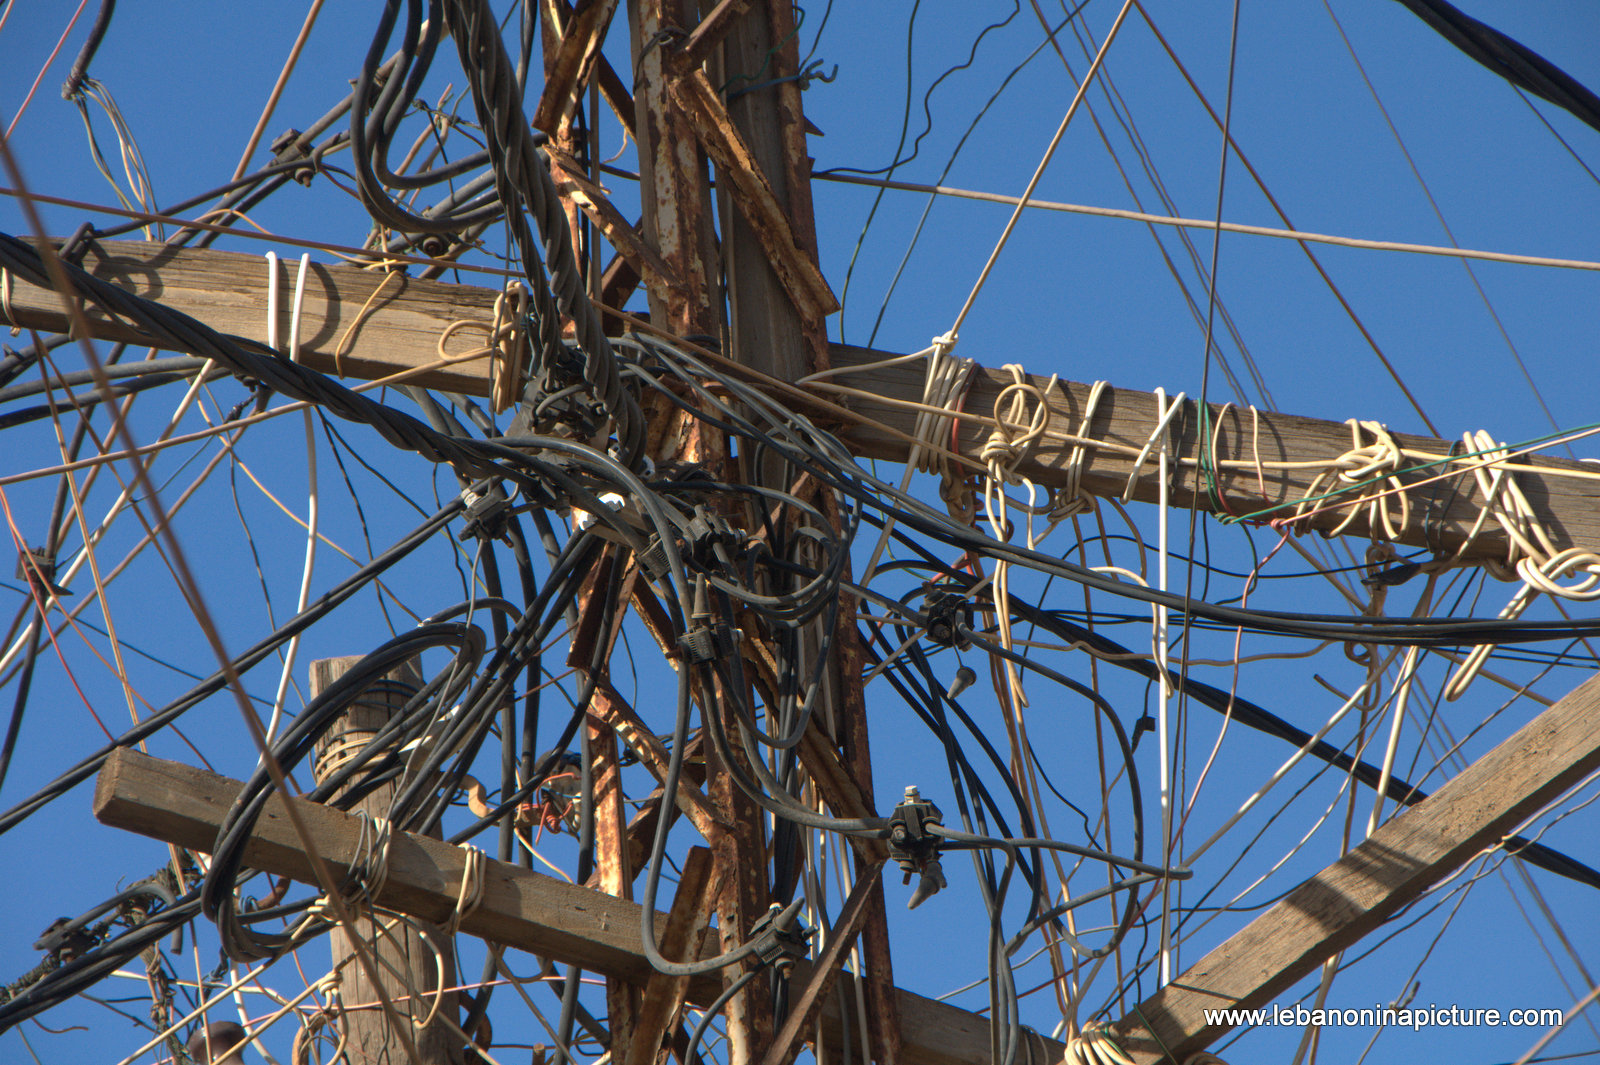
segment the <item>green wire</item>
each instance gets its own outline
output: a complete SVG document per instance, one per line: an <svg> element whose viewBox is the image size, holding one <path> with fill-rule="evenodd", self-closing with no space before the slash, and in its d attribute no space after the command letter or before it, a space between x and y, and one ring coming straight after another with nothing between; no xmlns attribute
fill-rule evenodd
<svg viewBox="0 0 1600 1065"><path fill-rule="evenodd" d="M1466 459L1483 456L1496 451L1527 452L1542 444L1578 433L1600 431L1600 422L1575 429L1553 432L1512 445L1502 445L1444 457L1440 459L1382 474L1351 485L1314 496L1279 504L1243 515L1217 514L1219 521L1225 524L1235 524L1252 520L1303 504L1338 498L1401 475L1420 472ZM1202 445L1200 453L1200 468L1206 469L1206 448ZM1202 414L1202 427L1206 419Z"/></svg>

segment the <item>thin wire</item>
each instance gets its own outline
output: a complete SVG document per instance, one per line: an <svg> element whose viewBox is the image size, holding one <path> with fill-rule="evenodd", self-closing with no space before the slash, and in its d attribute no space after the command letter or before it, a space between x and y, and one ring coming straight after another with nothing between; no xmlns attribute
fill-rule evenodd
<svg viewBox="0 0 1600 1065"><path fill-rule="evenodd" d="M312 4L281 71L277 78L255 127L252 132L231 180L236 181L242 178L273 114L323 5L324 0L313 0Z"/></svg>
<svg viewBox="0 0 1600 1065"><path fill-rule="evenodd" d="M1358 249L1396 252L1583 271L1600 271L1600 261L1549 257L1447 246L1378 240L1214 220L1198 219L1068 202L1033 199L959 187L848 175L818 173L817 180L1021 206L1031 209L1134 221L1148 224L1268 237Z"/></svg>
<svg viewBox="0 0 1600 1065"><path fill-rule="evenodd" d="M1125 0L1106 38L1078 88L1070 105L978 277L970 293L947 334L953 343L1025 208L1083 99L1135 1Z"/></svg>
<svg viewBox="0 0 1600 1065"><path fill-rule="evenodd" d="M1232 8L1225 103L1218 173L1214 231L1208 282L1206 323L1202 360L1202 374L1198 409L1201 413L1201 438L1209 437L1205 421L1208 404L1209 375L1212 362L1212 336L1216 303L1221 231L1220 226L1225 197L1233 97L1235 82L1239 20L1241 0L1234 0ZM1173 977L1173 959L1170 947L1170 882L1164 881L1162 887L1162 923L1161 982L1164 987ZM1183 617L1180 637L1181 661L1187 662L1191 649L1193 631L1189 606L1193 597L1195 567L1191 564L1186 567ZM1187 552L1191 559L1196 557L1195 545L1200 495L1194 492L1189 509ZM1168 863L1176 841L1171 838L1170 812L1163 826L1163 863ZM1178 728L1183 731L1188 687L1179 697Z"/></svg>
<svg viewBox="0 0 1600 1065"><path fill-rule="evenodd" d="M307 534L303 568L295 613L303 613L309 602L319 536L320 501L317 469L316 422L312 409L308 406L303 412L307 470L308 497L306 526ZM293 675L302 634L297 633L289 640L266 732L267 743L272 744L280 726L288 688ZM303 253L300 260L292 306L287 351L291 362L300 363L300 336L305 284L309 266L310 253ZM269 297L268 346L276 351L278 306L277 297L277 256L269 251L267 258L269 273Z"/></svg>

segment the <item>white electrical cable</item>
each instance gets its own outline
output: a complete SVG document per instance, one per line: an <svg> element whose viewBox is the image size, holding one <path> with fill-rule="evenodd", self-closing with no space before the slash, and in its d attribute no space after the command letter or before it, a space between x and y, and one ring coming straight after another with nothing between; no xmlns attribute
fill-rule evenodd
<svg viewBox="0 0 1600 1065"><path fill-rule="evenodd" d="M1159 793L1162 829L1162 864L1170 869L1172 846L1172 800L1170 762L1169 702L1172 693L1168 673L1168 611L1163 603L1155 607L1153 642L1159 675L1158 709ZM1159 500L1158 505L1158 586L1164 594L1168 588L1168 536L1169 450L1167 426L1176 412L1182 408L1184 396L1181 392L1168 409L1164 389L1157 387L1155 391L1158 422L1130 477L1130 489L1145 455L1153 445L1158 445ZM1171 938L1171 881L1165 878L1162 882L1162 909L1160 933L1160 982L1163 987L1171 981L1173 965Z"/></svg>
<svg viewBox="0 0 1600 1065"><path fill-rule="evenodd" d="M909 357L925 359L926 365L923 401L924 409L919 409L913 431L915 437L898 490L904 494L908 489L913 473L920 469L937 473L947 481L951 476L946 459L942 457L945 445L940 441L955 416L951 406L962 397L975 365L972 359L956 359L948 353L954 342L953 334L935 338L930 347ZM862 586L870 583L894 528L894 520L891 516L885 524L860 579ZM834 371L824 371L804 380L814 380ZM940 407L941 413L934 413L930 407ZM901 360L883 360L887 363ZM868 368L856 367L852 371Z"/></svg>
<svg viewBox="0 0 1600 1065"><path fill-rule="evenodd" d="M1325 738L1364 697L1371 683L1370 679L1363 682L1318 731L1293 753L1266 782L1243 803L1234 814L1205 841L1184 856L1183 865L1189 868L1253 808L1310 753L1313 748Z"/></svg>
<svg viewBox="0 0 1600 1065"><path fill-rule="evenodd" d="M303 413L306 445L308 486L307 539L302 579L297 600L296 614L304 612L308 605L315 560L319 525L319 496L314 416L308 407ZM297 632L289 641L266 732L267 744L272 742L281 723L283 711L302 635ZM287 354L292 362L300 362L299 340L306 276L309 265L309 253L301 255L292 308ZM266 255L269 271L268 345L277 351L278 298L277 255L269 251Z"/></svg>
<svg viewBox="0 0 1600 1065"><path fill-rule="evenodd" d="M1401 728L1405 715L1407 702L1419 657L1419 648L1413 647L1407 651L1396 686L1395 709L1378 783L1373 807L1366 828L1366 837L1369 838L1379 825L1397 751Z"/></svg>

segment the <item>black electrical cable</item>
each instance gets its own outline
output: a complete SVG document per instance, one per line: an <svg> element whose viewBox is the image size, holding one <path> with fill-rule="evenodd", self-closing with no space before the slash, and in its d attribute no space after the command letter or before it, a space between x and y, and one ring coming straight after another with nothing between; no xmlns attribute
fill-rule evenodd
<svg viewBox="0 0 1600 1065"><path fill-rule="evenodd" d="M474 104L487 139L497 186L513 240L522 256L539 328L538 349L550 370L560 347L561 316L571 320L579 347L584 353L583 376L614 420L622 464L631 469L640 465L644 443L643 415L634 397L623 388L617 359L607 339L598 312L589 300L574 254L569 226L554 180L538 154L536 139L522 112L521 89L487 0L451 0L449 7L451 31L471 85ZM537 245L520 205L532 215L542 241ZM541 258L549 274L549 288L544 277L534 273Z"/></svg>
<svg viewBox="0 0 1600 1065"><path fill-rule="evenodd" d="M43 610L39 608L37 619L32 624L22 662L16 691L3 742L0 746L0 789L3 787L19 735L30 691L34 669L40 649L42 632L49 624Z"/></svg>
<svg viewBox="0 0 1600 1065"><path fill-rule="evenodd" d="M147 375L123 382L101 391L74 397L69 404L67 400L36 405L0 413L0 430L47 419L67 411L75 410L85 415L99 406L102 401L114 401L180 381L189 380L193 374L177 373ZM227 375L225 371L217 370L206 376L209 381Z"/></svg>
<svg viewBox="0 0 1600 1065"><path fill-rule="evenodd" d="M1357 780L1375 789L1384 778L1380 767L1346 754L1325 741L1311 742L1312 736L1256 703L1170 670L1167 681L1199 703L1231 717L1234 721L1277 738L1351 774ZM1073 625L1015 600L1012 608L1021 616L1063 639L1080 640L1111 663L1159 681L1159 666L1132 654L1098 632ZM1584 885L1600 889L1600 872L1542 844L1517 836L1506 839L1505 848L1535 865ZM1430 794L1391 774L1387 781L1385 796L1403 805L1416 805Z"/></svg>
<svg viewBox="0 0 1600 1065"><path fill-rule="evenodd" d="M1467 15L1445 0L1397 0L1404 6L1462 52L1507 81L1568 111L1591 128L1600 130L1600 97L1555 65L1507 35Z"/></svg>
<svg viewBox="0 0 1600 1065"><path fill-rule="evenodd" d="M1247 610L1203 602L1122 581L1066 560L986 537L862 471L837 439L817 429L799 414L789 415L830 455L827 461L813 461L814 456L773 439L770 445L781 448L787 459L817 477L823 484L859 501L864 507L877 506L903 526L942 542L1043 573L1058 575L1096 590L1167 608L1203 619L1250 631L1334 641L1429 647L1455 647L1487 642L1499 644L1600 634L1600 618L1574 621L1528 620L1508 621L1498 618L1456 618L1357 616ZM657 342L652 345L658 355L668 352L716 380L737 399L764 410L772 401L737 381L712 372L688 354ZM726 417L732 412L713 396L712 405ZM893 500L894 506L885 505L880 498Z"/></svg>
<svg viewBox="0 0 1600 1065"><path fill-rule="evenodd" d="M729 985L705 1010L690 1037L682 1060L689 1062L699 1061L698 1048L707 1029L711 1022L743 988L762 973L762 968L758 967L746 971Z"/></svg>
<svg viewBox="0 0 1600 1065"><path fill-rule="evenodd" d="M88 68L108 29L115 9L115 0L102 0L97 16L61 90L62 100L72 101L78 96L81 86L88 74Z"/></svg>
<svg viewBox="0 0 1600 1065"><path fill-rule="evenodd" d="M1344 770L1369 787L1376 787L1383 778L1380 768L1355 758L1322 740L1311 744L1311 735L1255 703L1169 669L1166 681L1198 702L1230 717L1235 721L1309 751L1312 756ZM1158 681L1161 674L1158 666L1094 630L1076 625L1055 612L1047 611L1015 598L1011 607L1018 616L1068 643L1080 643L1106 662ZM1507 839L1507 849L1546 870L1591 887L1600 887L1600 872L1560 852L1520 837ZM1392 775L1387 782L1386 797L1407 806L1420 802L1429 794ZM900 540L923 553L929 565L963 588L976 582L972 575L947 567L906 537ZM1043 669L1031 659L991 646L991 652L1009 657L1031 669Z"/></svg>
<svg viewBox="0 0 1600 1065"><path fill-rule="evenodd" d="M482 630L457 623L444 623L408 631L379 646L335 680L304 708L274 743L268 755L282 771L290 771L310 754L315 744L351 702L383 680L385 674L430 647L447 646L456 648L456 665L470 669L483 651ZM213 861L201 891L201 912L216 924L227 955L237 960L260 960L285 950L296 941L293 935L278 933L251 934L239 920L233 900L243 860L243 849L268 799L275 793L272 775L264 759L246 782L221 822L212 851ZM347 778L329 777L307 795L313 801L326 801ZM334 805L348 805L358 797L358 790L346 790ZM390 820L395 830L407 828L405 820ZM367 743L364 752L372 752L376 741ZM414 699L407 703L408 711L420 700Z"/></svg>
<svg viewBox="0 0 1600 1065"><path fill-rule="evenodd" d="M35 795L0 814L0 835L16 825L46 804L94 774L114 750L134 744L150 736L229 684L229 676L241 676L270 656L274 650L324 616L422 544L447 523L463 505L459 499L451 502L388 550L311 603L301 613L233 659L226 670L218 670L190 690L57 777Z"/></svg>

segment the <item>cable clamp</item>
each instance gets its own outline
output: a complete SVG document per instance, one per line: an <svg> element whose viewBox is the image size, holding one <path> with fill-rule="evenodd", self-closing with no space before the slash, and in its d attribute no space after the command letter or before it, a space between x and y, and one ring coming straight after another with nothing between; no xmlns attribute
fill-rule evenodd
<svg viewBox="0 0 1600 1065"><path fill-rule="evenodd" d="M301 130L290 128L279 135L270 143L269 148L273 153L272 162L274 166L292 163L311 159ZM291 172L292 179L309 188L315 176L315 167L308 165L303 167L295 167Z"/></svg>
<svg viewBox="0 0 1600 1065"><path fill-rule="evenodd" d="M659 533L652 533L646 542L646 551L636 554L636 560L639 567L652 582L667 580L671 573L669 559Z"/></svg>
<svg viewBox="0 0 1600 1065"><path fill-rule="evenodd" d="M679 638L679 645L683 648L690 663L698 665L708 663L716 659L729 657L736 652L740 634L722 622L712 624L707 620L687 630Z"/></svg>
<svg viewBox="0 0 1600 1065"><path fill-rule="evenodd" d="M689 618L689 625L679 641L691 663L696 665L708 663L719 657L727 657L736 653L738 640L742 634L732 628L711 610L706 577L697 574L693 610Z"/></svg>
<svg viewBox="0 0 1600 1065"><path fill-rule="evenodd" d="M898 863L904 874L902 884L909 884L913 874L919 875L919 883L908 902L908 909L913 909L947 885L939 858L943 841L929 830L943 824L941 810L931 802L922 798L915 785L906 787L902 802L896 806L889 820L888 854L890 858Z"/></svg>
<svg viewBox="0 0 1600 1065"><path fill-rule="evenodd" d="M497 482L485 481L464 489L460 496L466 505L464 513L465 521L463 527L457 534L457 539L463 541L476 537L485 541L494 540L509 542L508 537L511 502Z"/></svg>
<svg viewBox="0 0 1600 1065"><path fill-rule="evenodd" d="M940 646L964 649L970 645L970 639L961 632L963 628L970 630L976 624L973 603L963 593L931 587L924 593L923 612L927 617L926 629L929 640Z"/></svg>
<svg viewBox="0 0 1600 1065"><path fill-rule="evenodd" d="M799 926L797 908L785 909L774 902L763 916L754 923L751 930L754 952L763 964L775 967L780 974L787 975L797 961L804 959L808 954L807 941L813 932Z"/></svg>
<svg viewBox="0 0 1600 1065"><path fill-rule="evenodd" d="M717 548L729 549L741 546L745 538L721 516L708 511L703 504L695 504L692 515L683 531L684 540L695 560L705 566L713 565L717 560Z"/></svg>

